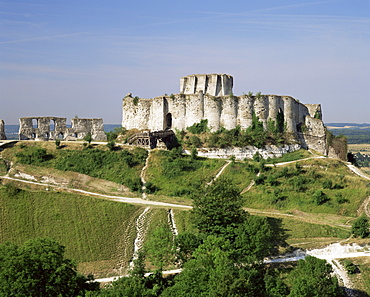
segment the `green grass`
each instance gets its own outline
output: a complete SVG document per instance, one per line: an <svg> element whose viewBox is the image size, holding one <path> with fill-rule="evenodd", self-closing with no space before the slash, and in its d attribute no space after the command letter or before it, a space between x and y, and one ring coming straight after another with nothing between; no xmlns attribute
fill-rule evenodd
<svg viewBox="0 0 370 297"><path fill-rule="evenodd" d="M340 227L334 227L326 225L322 225L305 222L295 219L283 218L282 221L282 225L286 232L288 236L288 242L293 242L293 241L297 242L297 239L302 240L302 239L313 238L325 237L342 239L350 237L350 231Z"/></svg>
<svg viewBox="0 0 370 297"><path fill-rule="evenodd" d="M267 160L266 163L268 164L272 164L286 162L295 161L301 159L308 158L313 156L310 152L304 149L302 149L286 154L279 158L271 159Z"/></svg>
<svg viewBox="0 0 370 297"><path fill-rule="evenodd" d="M151 153L149 165L146 172L146 177L147 181L153 184L157 188L156 195L179 196L188 196L191 192L193 187L201 183L209 182L217 173L226 162L223 160L219 160L200 158L193 160L188 156L183 155L181 156L172 156L171 152L158 150Z"/></svg>
<svg viewBox="0 0 370 297"><path fill-rule="evenodd" d="M350 216L357 216L357 210L362 202L370 192L369 183L358 177L353 175L344 164L336 160L328 159L302 161L294 164L276 167L270 167L267 171L263 172L259 178L256 178L256 185L247 193L243 194L246 200L246 206L251 208L262 209L299 210L312 213L329 213ZM317 199L318 191L323 194L324 200Z"/></svg>
<svg viewBox="0 0 370 297"><path fill-rule="evenodd" d="M190 211L186 211L174 210L176 225L179 233L186 232L191 232L196 233L197 231L195 227L191 222L191 213Z"/></svg>
<svg viewBox="0 0 370 297"><path fill-rule="evenodd" d="M135 236L134 221L144 207L141 207L73 194L52 192L33 192L10 187L0 187L0 196L1 214L0 219L0 242L10 241L19 245L30 238L43 237L52 237L66 247L66 257L74 259L77 263L110 260L111 266L123 260L127 262L132 254L132 244ZM121 249L124 240L130 251L123 255Z"/></svg>
<svg viewBox="0 0 370 297"><path fill-rule="evenodd" d="M370 281L369 283L370 275L370 262L369 257L361 257L357 258L353 258L349 259L349 261L356 265L359 269L359 273L351 274L348 275L351 281L354 285L354 287L362 292L366 292L367 295L363 294L358 296L369 296L370 294ZM341 259L342 265L344 260L342 260Z"/></svg>
<svg viewBox="0 0 370 297"><path fill-rule="evenodd" d="M92 177L104 179L127 186L133 191L141 191L140 173L145 163L147 155L147 150L140 148L135 148L131 150L124 149L115 151L110 151L104 146L100 146L88 149L74 146L70 150L69 148L57 149L49 143L21 143L12 150L12 154L8 155L12 160L24 164L34 165L44 167L52 168L64 171L72 171L88 175Z"/></svg>
<svg viewBox="0 0 370 297"><path fill-rule="evenodd" d="M246 162L238 162L232 163L227 167L225 169L222 174L222 176L227 178L233 181L233 182L238 188L241 191L247 187L248 187L251 182L255 177L258 170L257 163L253 161L248 161Z"/></svg>

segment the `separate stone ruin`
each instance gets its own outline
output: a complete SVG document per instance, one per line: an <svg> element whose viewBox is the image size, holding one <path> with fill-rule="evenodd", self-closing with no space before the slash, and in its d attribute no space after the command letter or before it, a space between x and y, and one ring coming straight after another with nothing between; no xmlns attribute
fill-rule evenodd
<svg viewBox="0 0 370 297"><path fill-rule="evenodd" d="M0 120L0 140L6 140L7 138L5 132L5 124L3 120L1 118Z"/></svg>
<svg viewBox="0 0 370 297"><path fill-rule="evenodd" d="M93 140L100 141L106 141L107 138L104 132L103 119L95 119L73 118L71 127L67 127L66 122L66 118L58 117L24 117L19 119L20 124L19 135L19 140L38 140L45 141L58 139L63 140L82 140L90 132Z"/></svg>
<svg viewBox="0 0 370 297"><path fill-rule="evenodd" d="M292 133L303 148L315 150L327 156L326 136L324 124L322 120L321 104L303 104L290 96L268 95L248 95L234 96L232 92L233 84L233 77L225 74L203 74L201 75L189 75L180 79L180 93L156 97L149 99L134 97L130 93L123 98L122 121L122 127L129 129L135 129L153 131L174 129L183 130L207 118L210 131L216 131L222 127L229 129L239 126L243 129L251 126L253 113L255 113L266 129L269 119L276 120L278 115L283 116L287 132Z"/></svg>

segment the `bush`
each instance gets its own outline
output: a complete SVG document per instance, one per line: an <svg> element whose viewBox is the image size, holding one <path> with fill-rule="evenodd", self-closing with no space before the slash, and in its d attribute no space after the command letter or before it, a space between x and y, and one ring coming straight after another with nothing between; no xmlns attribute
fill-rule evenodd
<svg viewBox="0 0 370 297"><path fill-rule="evenodd" d="M19 162L25 164L39 165L41 163L48 160L48 159L52 158L52 156L47 154L47 153L46 149L38 147L26 147L20 152L15 154Z"/></svg>
<svg viewBox="0 0 370 297"><path fill-rule="evenodd" d="M155 193L158 189L159 188L150 182L146 182L144 186L145 186L145 193L150 194L151 194Z"/></svg>
<svg viewBox="0 0 370 297"><path fill-rule="evenodd" d="M344 262L344 266L346 270L349 274L355 274L357 271L357 266L350 261L351 260L345 259Z"/></svg>
<svg viewBox="0 0 370 297"><path fill-rule="evenodd" d="M196 134L200 134L208 131L207 124L208 126L208 120L206 119L204 119L199 122L201 123L196 123L191 126L185 129L191 133Z"/></svg>
<svg viewBox="0 0 370 297"><path fill-rule="evenodd" d="M330 200L325 193L320 190L317 190L313 195L314 202L318 205L321 205Z"/></svg>
<svg viewBox="0 0 370 297"><path fill-rule="evenodd" d="M201 142L200 138L194 135L191 135L188 140L187 143L188 144L197 148L201 147L202 146L202 142Z"/></svg>
<svg viewBox="0 0 370 297"><path fill-rule="evenodd" d="M331 189L333 186L333 184L331 180L324 180L322 185L324 189Z"/></svg>
<svg viewBox="0 0 370 297"><path fill-rule="evenodd" d="M369 236L369 221L367 217L363 215L362 216L355 220L352 226L351 230L352 234L356 237L365 238Z"/></svg>
<svg viewBox="0 0 370 297"><path fill-rule="evenodd" d="M336 199L337 203L341 204L348 203L349 201L349 200L343 197L341 193L337 193L339 194L336 194Z"/></svg>

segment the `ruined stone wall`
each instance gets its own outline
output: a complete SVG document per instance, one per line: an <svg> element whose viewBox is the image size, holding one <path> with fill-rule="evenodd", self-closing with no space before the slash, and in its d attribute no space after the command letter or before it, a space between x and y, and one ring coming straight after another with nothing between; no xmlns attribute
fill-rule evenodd
<svg viewBox="0 0 370 297"><path fill-rule="evenodd" d="M75 136L79 139L83 139L86 135L86 134L90 132L93 140L102 141L106 141L107 139L106 135L104 131L103 120L97 118L93 119L79 118L74 118L70 121L72 122L72 126L71 131L73 131L74 136Z"/></svg>
<svg viewBox="0 0 370 297"><path fill-rule="evenodd" d="M8 139L6 138L5 129L5 124L3 120L1 118L0 121L0 140L4 140Z"/></svg>
<svg viewBox="0 0 370 297"><path fill-rule="evenodd" d="M325 133L323 133L324 125L321 119L321 104L302 104L291 96L263 95L252 96L248 95L236 96L232 95L232 87L233 81L231 76L225 75L212 74L210 75L192 75L181 78L180 83L180 93L168 96L160 96L152 99L134 98L129 93L123 100L123 107L122 126L128 129L151 130L177 129L182 130L204 119L208 119L208 126L211 131L216 131L222 127L232 129L239 125L243 129L251 126L253 113L255 113L266 129L269 120L276 120L278 114L283 113L287 131L297 136L304 147L314 149L325 154Z"/></svg>
<svg viewBox="0 0 370 297"><path fill-rule="evenodd" d="M19 140L39 140L43 141L59 139L64 140L72 140L83 139L86 134L90 132L92 135L93 140L97 140L102 141L106 140L106 136L104 132L103 122L102 119L84 119L76 118L72 119L72 127L67 127L66 122L66 118L58 117L25 117L19 119L20 126L19 133Z"/></svg>
<svg viewBox="0 0 370 297"><path fill-rule="evenodd" d="M298 138L303 148L310 149L314 150L324 155L328 154L326 142L326 130L323 122L319 119L314 118L310 116L306 116L304 124L301 131L297 133Z"/></svg>
<svg viewBox="0 0 370 297"><path fill-rule="evenodd" d="M162 130L166 128L166 116L171 113L172 123L171 128L182 130L189 126L199 122L203 119L207 119L211 131L215 131L223 127L227 129L235 128L238 124L243 129L249 127L252 122L252 116L254 112L266 128L269 119L276 120L277 112L283 112L288 132L297 132L297 125L305 123L305 117L310 115L309 109L304 105L289 96L264 95L258 98L254 96L217 96L203 95L201 92L197 94L178 94L167 96L156 97L152 99L147 99L139 98L135 103L135 98L127 97L123 98L123 109L122 126L128 129L153 130Z"/></svg>

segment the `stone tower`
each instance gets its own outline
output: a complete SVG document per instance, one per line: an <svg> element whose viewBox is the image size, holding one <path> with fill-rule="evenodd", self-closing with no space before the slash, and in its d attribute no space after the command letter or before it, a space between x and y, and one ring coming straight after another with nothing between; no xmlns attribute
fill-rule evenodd
<svg viewBox="0 0 370 297"><path fill-rule="evenodd" d="M180 78L180 94L196 94L200 92L214 96L223 96L227 95L232 94L233 82L233 77L229 75L223 74L200 74L196 75L191 75Z"/></svg>

